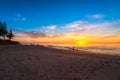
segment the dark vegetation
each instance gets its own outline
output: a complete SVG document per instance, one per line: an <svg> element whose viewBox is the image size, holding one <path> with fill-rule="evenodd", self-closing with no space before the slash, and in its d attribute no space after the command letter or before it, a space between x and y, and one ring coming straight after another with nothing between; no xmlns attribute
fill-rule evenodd
<svg viewBox="0 0 120 80"><path fill-rule="evenodd" d="M14 37L14 35L12 29L8 30L7 27L7 26L6 22L0 22L0 45L18 45L20 43L16 41L12 41L12 40Z"/></svg>

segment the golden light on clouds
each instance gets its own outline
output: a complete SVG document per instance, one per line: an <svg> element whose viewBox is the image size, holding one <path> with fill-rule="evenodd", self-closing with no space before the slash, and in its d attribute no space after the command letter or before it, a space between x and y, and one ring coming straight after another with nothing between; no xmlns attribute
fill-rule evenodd
<svg viewBox="0 0 120 80"><path fill-rule="evenodd" d="M120 35L104 35L100 34L102 35L99 35L95 34L97 35L92 34L88 35L90 34L87 35L85 34L73 33L69 33L65 34L57 34L59 35L55 34L47 34L44 36L39 36L39 35L35 37L33 37L34 35L29 34L32 35L28 37L28 33L26 37L25 38L25 33L24 35L23 33L24 37L22 37L20 36L15 38L15 40L20 41L22 43L29 43L38 44L53 45L62 45L60 44L65 45L72 45L70 44L77 46L88 46L92 44L120 44Z"/></svg>
<svg viewBox="0 0 120 80"><path fill-rule="evenodd" d="M41 29L37 29L36 31L27 32L23 31L19 31L15 33L16 35L15 40L20 41L22 43L26 43L41 44L56 45L65 44L70 45L70 44L78 46L87 46L93 44L120 44L120 36L119 32L120 32L118 28L120 23L120 20L111 21L111 22L94 23L89 23L89 21L84 21L80 20L78 21L77 21L67 24L63 26L55 25L45 26ZM97 18L104 17L101 15L97 15L99 14L92 16L93 17ZM44 32L43 33L39 31L44 30ZM55 33L52 33L53 32Z"/></svg>

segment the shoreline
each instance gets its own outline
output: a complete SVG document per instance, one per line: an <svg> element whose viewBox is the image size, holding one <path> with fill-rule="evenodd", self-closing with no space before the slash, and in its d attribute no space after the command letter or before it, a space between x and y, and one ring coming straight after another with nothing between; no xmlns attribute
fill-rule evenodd
<svg viewBox="0 0 120 80"><path fill-rule="evenodd" d="M51 48L59 49L64 50L72 51L77 52L82 52L80 51L87 53L93 54L106 55L116 56L120 56L119 52L115 53L104 52L103 54L103 52L91 51L91 49L88 50L87 51L85 46L83 50L83 47L79 48L81 47L77 48L79 47L74 47L74 49L73 51L73 47L69 47L59 46L52 46ZM48 46L47 45L47 47L48 47ZM104 51L104 50L103 49L103 51Z"/></svg>
<svg viewBox="0 0 120 80"><path fill-rule="evenodd" d="M0 80L119 80L120 78L120 56L104 55L98 54L94 54L83 51L76 51L64 50L46 47L44 46L33 46L35 45L29 46L24 46L19 45L15 46L6 46L2 48L0 48Z"/></svg>

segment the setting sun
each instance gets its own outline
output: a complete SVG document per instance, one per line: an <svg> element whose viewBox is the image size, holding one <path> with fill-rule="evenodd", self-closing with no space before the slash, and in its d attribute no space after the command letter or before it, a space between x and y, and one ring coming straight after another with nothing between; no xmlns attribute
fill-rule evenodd
<svg viewBox="0 0 120 80"><path fill-rule="evenodd" d="M78 40L74 43L78 46L87 46L88 44L86 40Z"/></svg>

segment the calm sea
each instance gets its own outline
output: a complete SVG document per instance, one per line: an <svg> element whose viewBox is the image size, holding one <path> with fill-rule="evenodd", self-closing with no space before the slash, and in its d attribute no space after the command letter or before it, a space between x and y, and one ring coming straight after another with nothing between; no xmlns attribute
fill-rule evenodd
<svg viewBox="0 0 120 80"><path fill-rule="evenodd" d="M107 45L109 44L105 45L97 45L85 46L81 47L83 46L74 46L75 50L80 50L89 51L100 54L104 54L115 55L119 55L120 57L120 44L116 44L112 45L114 44L110 45L111 44ZM72 50L73 46L72 45L70 46L55 46L55 48L63 49Z"/></svg>

